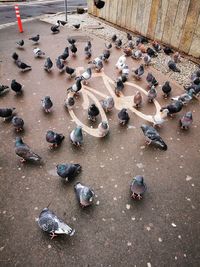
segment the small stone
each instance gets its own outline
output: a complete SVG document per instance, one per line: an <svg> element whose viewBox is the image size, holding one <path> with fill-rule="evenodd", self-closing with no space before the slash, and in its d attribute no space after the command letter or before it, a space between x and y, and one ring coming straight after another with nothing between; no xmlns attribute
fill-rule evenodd
<svg viewBox="0 0 200 267"><path fill-rule="evenodd" d="M100 203L99 199L96 203L96 205L99 205Z"/></svg>
<svg viewBox="0 0 200 267"><path fill-rule="evenodd" d="M130 204L126 204L126 209L129 210L130 210L130 206L131 208Z"/></svg>
<svg viewBox="0 0 200 267"><path fill-rule="evenodd" d="M160 242L162 242L162 238L159 237L158 240Z"/></svg>
<svg viewBox="0 0 200 267"><path fill-rule="evenodd" d="M137 163L136 166L141 169L142 168L144 168L144 165L141 163Z"/></svg>
<svg viewBox="0 0 200 267"><path fill-rule="evenodd" d="M186 181L189 181L193 178L191 176L187 175L186 177Z"/></svg>
<svg viewBox="0 0 200 267"><path fill-rule="evenodd" d="M103 186L101 184L100 188L103 189Z"/></svg>
<svg viewBox="0 0 200 267"><path fill-rule="evenodd" d="M135 221L136 218L135 217L131 217L131 220Z"/></svg>
<svg viewBox="0 0 200 267"><path fill-rule="evenodd" d="M184 198L188 201L191 201L191 199L187 197Z"/></svg>
<svg viewBox="0 0 200 267"><path fill-rule="evenodd" d="M184 166L180 166L178 167L182 169L183 167Z"/></svg>
<svg viewBox="0 0 200 267"><path fill-rule="evenodd" d="M146 230L149 231L152 229L148 226L146 226Z"/></svg>
<svg viewBox="0 0 200 267"><path fill-rule="evenodd" d="M104 218L102 218L102 221L106 221L106 219Z"/></svg>
<svg viewBox="0 0 200 267"><path fill-rule="evenodd" d="M0 247L0 251L3 251L4 247Z"/></svg>
<svg viewBox="0 0 200 267"><path fill-rule="evenodd" d="M192 184L190 185L194 187L196 185Z"/></svg>
<svg viewBox="0 0 200 267"><path fill-rule="evenodd" d="M100 165L101 168L104 168L106 166L104 165Z"/></svg>
<svg viewBox="0 0 200 267"><path fill-rule="evenodd" d="M186 257L186 254L183 254L184 257Z"/></svg>
<svg viewBox="0 0 200 267"><path fill-rule="evenodd" d="M4 209L3 214L6 214L7 211L5 210Z"/></svg>
<svg viewBox="0 0 200 267"><path fill-rule="evenodd" d="M181 239L182 238L181 235L178 235L178 238Z"/></svg>
<svg viewBox="0 0 200 267"><path fill-rule="evenodd" d="M38 207L35 207L34 210L38 210Z"/></svg>
<svg viewBox="0 0 200 267"><path fill-rule="evenodd" d="M127 246L131 246L132 244L132 243L128 241L127 244Z"/></svg>
<svg viewBox="0 0 200 267"><path fill-rule="evenodd" d="M121 147L122 151L124 148L125 147Z"/></svg>
<svg viewBox="0 0 200 267"><path fill-rule="evenodd" d="M151 263L149 261L147 264L147 267L151 267Z"/></svg>
<svg viewBox="0 0 200 267"><path fill-rule="evenodd" d="M118 199L115 197L113 197L113 200L116 201Z"/></svg>
<svg viewBox="0 0 200 267"><path fill-rule="evenodd" d="M116 188L119 186L116 184L113 186Z"/></svg>
<svg viewBox="0 0 200 267"><path fill-rule="evenodd" d="M71 220L76 221L76 218L74 217L71 218L73 219Z"/></svg>
<svg viewBox="0 0 200 267"><path fill-rule="evenodd" d="M175 258L176 261L178 259L176 255Z"/></svg>
<svg viewBox="0 0 200 267"><path fill-rule="evenodd" d="M48 249L49 249L53 246L50 245L48 245Z"/></svg>
<svg viewBox="0 0 200 267"><path fill-rule="evenodd" d="M176 227L176 224L175 223L171 223L172 226L175 227Z"/></svg>
<svg viewBox="0 0 200 267"><path fill-rule="evenodd" d="M26 177L24 176L20 177L23 179Z"/></svg>

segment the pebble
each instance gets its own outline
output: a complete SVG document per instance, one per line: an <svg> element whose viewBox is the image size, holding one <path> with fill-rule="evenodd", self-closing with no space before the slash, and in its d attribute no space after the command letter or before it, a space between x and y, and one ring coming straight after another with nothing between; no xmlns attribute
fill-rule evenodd
<svg viewBox="0 0 200 267"><path fill-rule="evenodd" d="M49 243L48 248L49 249L52 247Z"/></svg>
<svg viewBox="0 0 200 267"><path fill-rule="evenodd" d="M132 244L132 243L128 241L127 244L127 246L131 246Z"/></svg>
<svg viewBox="0 0 200 267"><path fill-rule="evenodd" d="M162 242L162 238L159 237L158 240L160 242Z"/></svg>
<svg viewBox="0 0 200 267"><path fill-rule="evenodd" d="M96 205L99 205L100 203L99 199L96 203Z"/></svg>
<svg viewBox="0 0 200 267"><path fill-rule="evenodd" d="M126 209L129 210L130 210L130 206L131 208L130 204L126 204Z"/></svg>
<svg viewBox="0 0 200 267"><path fill-rule="evenodd" d="M151 263L149 261L147 264L147 267L151 267Z"/></svg>
<svg viewBox="0 0 200 267"><path fill-rule="evenodd" d="M0 247L0 251L3 251L4 247Z"/></svg>
<svg viewBox="0 0 200 267"><path fill-rule="evenodd" d="M176 224L175 223L171 223L172 226L175 227L176 227Z"/></svg>
<svg viewBox="0 0 200 267"><path fill-rule="evenodd" d="M188 175L186 177L186 181L188 181L192 180L192 177Z"/></svg>

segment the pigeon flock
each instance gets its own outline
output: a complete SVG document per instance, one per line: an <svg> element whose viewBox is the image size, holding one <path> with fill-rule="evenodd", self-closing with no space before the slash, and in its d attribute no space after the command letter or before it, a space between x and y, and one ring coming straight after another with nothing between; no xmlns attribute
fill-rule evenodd
<svg viewBox="0 0 200 267"><path fill-rule="evenodd" d="M66 90L67 96L64 102L64 106L69 110L73 109L76 100L75 96L78 97L84 84L88 84L92 76L92 71L101 72L104 66L104 62L108 61L111 55L111 51L113 46L117 49L123 51L116 64L120 76L116 78L114 91L117 97L120 97L126 86L126 82L129 78L130 72L126 60L129 55L135 61L139 61L143 60L144 62L139 64L138 68L132 70L132 77L139 82L145 76L145 70L151 63L152 59L162 51L168 55L172 55L167 64L170 70L177 72L181 71L176 64L180 62L181 58L178 52L175 53L171 48L167 47L162 48L156 41L152 41L152 47L145 47L150 42L147 38L140 36L134 44L131 34L127 32L127 43L123 47L122 40L115 35L112 36L110 43L105 44L105 48L101 55L91 60L92 54L92 45L90 41L87 42L84 48L85 59L89 59L88 66L78 77L75 69L68 62L69 55L76 57L78 51L75 39L67 38L69 46L65 47L63 53L56 58L55 65L59 73L64 71L69 78L74 80L73 85ZM155 122L153 126L142 124L141 129L145 137L146 143L154 145L163 150L167 150L167 145L161 137L155 126L162 124L167 116L171 116L181 111L185 105L189 104L193 98L198 96L200 92L200 68L191 76L191 84L185 88L185 93L179 96L172 97L170 103L161 108L159 117L154 116ZM75 230L70 227L46 207L41 212L38 219L38 225L44 231L50 234L51 238L55 237L58 234L66 234L72 236ZM23 141L21 137L17 136L15 142L15 154L20 157L22 162L30 161L41 162L42 158L38 155ZM82 168L80 164L65 163L56 165L56 170L59 177L66 182L71 182L78 175ZM81 207L86 207L92 204L95 194L90 187L77 182L74 187L75 194ZM11 120L12 124L17 132L23 131L24 124L24 120L16 115L16 110L13 106L12 108L0 108L0 116L6 120ZM130 184L131 198L140 200L147 189L143 176L137 175ZM157 87L159 83L150 71L149 71L146 77L147 87L147 101L151 103L157 98L158 93ZM50 145L51 150L61 145L65 137L62 133L57 133L49 129L46 134L46 140ZM82 126L77 125L70 134L70 139L73 145L78 147L84 144ZM44 57L44 71L51 72L54 64L50 57L45 58L45 53L37 46L33 51L35 57ZM188 129L193 121L192 112L189 111L183 115L179 121L181 129ZM33 68L21 60L16 52L13 52L12 57L17 67L23 72L29 71ZM100 113L99 109L93 102L88 108L88 121L95 122ZM113 97L109 96L99 102L106 113L111 111L115 105ZM41 105L45 113L52 112L53 103L50 96L45 96L41 101ZM122 108L118 114L119 124L126 125L130 118L127 108ZM168 99L173 91L169 81L166 81L161 87L164 99ZM18 95L23 94L23 86L20 82L13 79L11 83L10 88ZM141 92L137 91L133 99L133 107L139 110L143 103L143 98ZM109 131L109 126L107 122L103 121L98 125L99 137L105 137ZM50 29L53 34L58 33L61 26L64 26L66 22L62 21L58 21ZM35 45L39 45L40 35L38 34L28 39ZM0 96L9 90L9 85L0 85ZM16 42L18 48L22 50L25 44L24 40L20 40ZM100 7L105 4L103 1L95 1ZM79 23L72 26L77 30L81 27Z"/></svg>

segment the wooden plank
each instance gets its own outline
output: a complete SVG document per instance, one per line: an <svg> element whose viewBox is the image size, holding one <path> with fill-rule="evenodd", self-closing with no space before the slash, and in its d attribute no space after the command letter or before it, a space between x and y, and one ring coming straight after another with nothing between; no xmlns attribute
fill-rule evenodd
<svg viewBox="0 0 200 267"><path fill-rule="evenodd" d="M198 22L196 26L196 29L194 33L192 43L190 48L189 55L191 55L197 58L200 58L200 16L199 14Z"/></svg>
<svg viewBox="0 0 200 267"><path fill-rule="evenodd" d="M110 22L114 23L115 24L116 24L117 10L118 0L114 0L116 1L111 1L110 4Z"/></svg>
<svg viewBox="0 0 200 267"><path fill-rule="evenodd" d="M104 7L106 10L106 14L105 19L108 21L112 20L110 18L111 15L110 10L110 4L111 0L107 0Z"/></svg>
<svg viewBox="0 0 200 267"><path fill-rule="evenodd" d="M148 28L149 21L150 17L150 13L151 9L152 0L146 0L145 3L145 5L143 13L144 13L143 18L143 22L141 26L141 30L140 31L142 35L146 36Z"/></svg>
<svg viewBox="0 0 200 267"><path fill-rule="evenodd" d="M174 28L174 23L176 16L179 0L169 0L169 3L167 13L165 19L164 30L163 28L162 42L167 43L165 44L170 44L171 40L172 32L173 26Z"/></svg>
<svg viewBox="0 0 200 267"><path fill-rule="evenodd" d="M133 0L129 0L128 3L126 13L125 27L129 30L131 29L131 16L132 12Z"/></svg>
<svg viewBox="0 0 200 267"><path fill-rule="evenodd" d="M121 18L121 22L120 26L123 27L125 27L126 21L127 6L129 6L129 3L127 3L131 1L129 0L130 1L127 0L123 0L122 3L122 9Z"/></svg>
<svg viewBox="0 0 200 267"><path fill-rule="evenodd" d="M138 3L137 11L136 20L135 27L136 31L140 33L141 31L141 29L143 22L144 9L145 5L145 0L140 0Z"/></svg>
<svg viewBox="0 0 200 267"><path fill-rule="evenodd" d="M189 5L189 1L187 0L179 0L179 2L176 16L172 30L171 42L169 43L174 47L179 47L179 45L181 38L182 32L185 22L188 10Z"/></svg>
<svg viewBox="0 0 200 267"><path fill-rule="evenodd" d="M104 8L100 9L100 10L99 14L100 18L105 19L106 17L106 10L107 6L107 2L106 0Z"/></svg>
<svg viewBox="0 0 200 267"><path fill-rule="evenodd" d="M122 9L122 0L119 0L118 2L117 11L117 15L116 24L120 26L121 25L121 21Z"/></svg>
<svg viewBox="0 0 200 267"><path fill-rule="evenodd" d="M164 27L165 17L167 12L168 6L169 1L167 0L160 0L159 6L157 19L155 31L154 35L154 39L158 40L162 40L162 36Z"/></svg>
<svg viewBox="0 0 200 267"><path fill-rule="evenodd" d="M91 0L87 0L88 13L91 14L92 14L93 6L93 1Z"/></svg>
<svg viewBox="0 0 200 267"><path fill-rule="evenodd" d="M135 31L136 31L136 21L137 11L139 0L133 0L132 6L131 21L131 26L130 30Z"/></svg>
<svg viewBox="0 0 200 267"><path fill-rule="evenodd" d="M148 27L147 33L147 37L151 37L149 38L154 39L154 35L156 26L158 13L159 5L160 0L152 0L151 6L150 17Z"/></svg>
<svg viewBox="0 0 200 267"><path fill-rule="evenodd" d="M184 29L182 33L181 39L179 47L180 50L186 52L184 53L188 53L190 49L190 48L193 38L194 31L197 24L198 19L200 12L200 1L198 0L191 0L189 5L188 12L185 24Z"/></svg>

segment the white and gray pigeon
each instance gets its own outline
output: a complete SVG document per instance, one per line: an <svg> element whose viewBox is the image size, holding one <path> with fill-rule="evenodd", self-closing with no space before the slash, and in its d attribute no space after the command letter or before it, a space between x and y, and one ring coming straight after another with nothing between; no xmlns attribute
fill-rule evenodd
<svg viewBox="0 0 200 267"><path fill-rule="evenodd" d="M43 108L46 113L49 113L50 112L52 107L53 107L53 102L51 100L50 96L46 96L41 100L42 106Z"/></svg>
<svg viewBox="0 0 200 267"><path fill-rule="evenodd" d="M144 73L144 66L142 63L139 67L139 68L131 70L133 71L133 76L138 80L140 80L142 76Z"/></svg>
<svg viewBox="0 0 200 267"><path fill-rule="evenodd" d="M129 72L130 72L128 65L125 65L122 70L122 77L125 77L126 79L127 80L129 76Z"/></svg>
<svg viewBox="0 0 200 267"><path fill-rule="evenodd" d="M151 57L147 54L146 54L143 59L144 61L145 66L146 66L150 65L151 61Z"/></svg>
<svg viewBox="0 0 200 267"><path fill-rule="evenodd" d="M116 64L116 68L120 71L122 71L122 70L126 65L126 58L123 54L122 56L120 56Z"/></svg>
<svg viewBox="0 0 200 267"><path fill-rule="evenodd" d="M51 57L47 57L44 64L44 70L47 70L45 71L50 72L53 66L53 63L51 59L49 58Z"/></svg>
<svg viewBox="0 0 200 267"><path fill-rule="evenodd" d="M98 57L96 58L91 62L96 70L96 71L100 72L103 67L103 61L101 57Z"/></svg>
<svg viewBox="0 0 200 267"><path fill-rule="evenodd" d="M81 170L81 166L80 164L66 163L64 164L59 164L56 166L57 174L64 180L68 182L68 181L72 181L74 177L78 175Z"/></svg>
<svg viewBox="0 0 200 267"><path fill-rule="evenodd" d="M103 137L107 135L109 131L109 126L107 122L103 121L98 125L98 128L100 137Z"/></svg>
<svg viewBox="0 0 200 267"><path fill-rule="evenodd" d="M38 220L38 224L41 229L46 232L50 234L51 239L52 239L58 235L56 234L65 234L71 236L73 236L75 232L75 230L73 229L61 220L55 213L51 211L47 208L44 208L40 214Z"/></svg>
<svg viewBox="0 0 200 267"><path fill-rule="evenodd" d="M190 126L192 124L193 120L192 112L190 111L189 111L185 113L180 120L180 125L181 129L183 129L187 130Z"/></svg>
<svg viewBox="0 0 200 267"><path fill-rule="evenodd" d="M71 91L72 93L77 94L79 94L77 93L81 90L82 86L81 81L82 81L81 77L77 77L76 81L72 86L67 89L67 92Z"/></svg>
<svg viewBox="0 0 200 267"><path fill-rule="evenodd" d="M37 47L38 48L34 48L33 50L33 54L34 52L35 57L39 57L37 58L42 57L46 54L41 50L41 49Z"/></svg>
<svg viewBox="0 0 200 267"><path fill-rule="evenodd" d="M167 146L166 144L160 136L158 132L157 133L156 129L151 126L150 126L143 124L141 127L142 130L145 136L146 142L148 145L151 144L155 145L159 147L163 150L167 150Z"/></svg>
<svg viewBox="0 0 200 267"><path fill-rule="evenodd" d="M130 186L131 192L131 197L134 199L138 199L140 200L145 192L147 188L146 183L145 185L143 176L139 175L138 175L134 177L132 181Z"/></svg>
<svg viewBox="0 0 200 267"><path fill-rule="evenodd" d="M182 101L184 105L187 105L193 98L194 93L195 95L195 90L193 89L189 89L188 92L185 93L179 96L173 97L172 96L171 100L177 100Z"/></svg>
<svg viewBox="0 0 200 267"><path fill-rule="evenodd" d="M79 182L74 186L74 187L77 198L80 204L83 208L91 205L93 201L95 194L93 190L87 186L84 185Z"/></svg>
<svg viewBox="0 0 200 267"><path fill-rule="evenodd" d="M130 56L134 59L138 59L137 60L142 58L142 52L139 50L134 51L132 52L132 56Z"/></svg>
<svg viewBox="0 0 200 267"><path fill-rule="evenodd" d="M87 68L81 75L80 77L82 81L84 81L86 84L87 82L91 77L92 75L92 71L91 68Z"/></svg>
<svg viewBox="0 0 200 267"><path fill-rule="evenodd" d="M114 100L112 96L107 96L106 98L100 101L101 104L105 112L110 112L114 107Z"/></svg>
<svg viewBox="0 0 200 267"><path fill-rule="evenodd" d="M83 143L83 137L82 128L81 126L77 126L70 134L70 139L72 143L73 144L77 146L81 146Z"/></svg>
<svg viewBox="0 0 200 267"><path fill-rule="evenodd" d="M16 42L16 43L18 46L18 48L23 48L24 44L24 40L23 39Z"/></svg>

